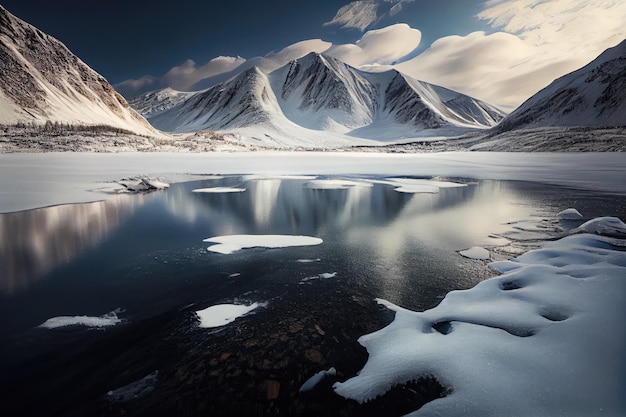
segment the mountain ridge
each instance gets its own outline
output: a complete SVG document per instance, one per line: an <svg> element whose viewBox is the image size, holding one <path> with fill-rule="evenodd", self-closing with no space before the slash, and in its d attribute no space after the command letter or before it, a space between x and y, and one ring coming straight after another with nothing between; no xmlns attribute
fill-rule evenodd
<svg viewBox="0 0 626 417"><path fill-rule="evenodd" d="M10 125L21 123L33 123L40 126L50 122L90 126L96 125L107 126L139 134L150 135L161 135L145 119L132 109L123 97L99 74L84 63L60 41L18 18L0 6L0 85L0 123Z"/></svg>

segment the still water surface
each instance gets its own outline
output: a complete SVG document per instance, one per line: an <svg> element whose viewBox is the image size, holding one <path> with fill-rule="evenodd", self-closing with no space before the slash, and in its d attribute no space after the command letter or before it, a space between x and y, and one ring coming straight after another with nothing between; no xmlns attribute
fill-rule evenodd
<svg viewBox="0 0 626 417"><path fill-rule="evenodd" d="M553 218L558 211L574 205L588 217L625 214L625 201L610 196L525 183L485 181L456 188L442 188L438 194L406 194L395 191L392 186L374 181L345 189L310 189L305 178L262 178L232 176L171 185L166 191L140 195L120 195L102 202L58 206L0 215L0 371L7 376L3 390L10 410L29 410L31 396L47 399L46 406L62 414L97 406L100 413L107 392L160 370L156 389L147 395L146 404L161 404L171 386L183 386L182 380L216 378L202 395L223 397L231 388L242 402L256 400L253 407L231 410L232 414L264 409L263 384L275 380L283 384L279 399L293 405L300 385L316 371L344 365L344 377L357 370L366 356L355 341L359 335L379 328L392 318L373 302L378 297L416 311L436 305L448 291L472 287L479 281L493 275L482 261L463 258L458 251L474 246L492 247L491 259L505 258L579 223L560 223ZM281 234L314 236L324 239L320 246L242 250L229 255L207 252L204 238L235 234ZM220 303L242 303L267 302L266 306L219 331L198 330L193 311ZM78 326L49 330L36 327L53 316L99 316L115 310L123 321L113 330L91 330ZM207 187L242 187L246 192L202 195L191 190ZM130 404L111 409L141 416L147 409ZM201 405L182 387L176 396ZM164 408L174 413L187 408L178 402ZM326 273L337 273L332 279L305 280ZM219 400L203 409L222 411ZM193 373L195 368L217 366L213 371ZM134 334L146 333L140 341L124 331ZM226 356L223 367L214 364ZM105 371L103 361L112 361ZM239 361L226 366L233 357Z"/></svg>

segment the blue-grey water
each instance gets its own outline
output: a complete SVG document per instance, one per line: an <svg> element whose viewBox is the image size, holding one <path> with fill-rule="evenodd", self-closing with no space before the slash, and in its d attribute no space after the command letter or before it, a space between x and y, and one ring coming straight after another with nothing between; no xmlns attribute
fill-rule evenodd
<svg viewBox="0 0 626 417"><path fill-rule="evenodd" d="M492 275L484 261L463 258L457 252L472 246L492 246L491 259L507 258L581 223L557 221L554 216L560 210L575 206L588 218L604 215L625 216L626 198L526 183L488 181L467 183L466 187L442 188L438 194L403 194L384 184L325 190L307 188L307 180L233 176L171 185L168 190L136 195L122 195L100 202L58 206L0 215L0 372L4 375L0 392L7 415L31 415L45 411L52 415L243 415L363 415L369 412L335 398L308 398L297 391L308 377L332 366L338 370L337 379L348 378L361 367L368 356L355 340L361 335L386 325L393 317L374 301L379 297L410 309L423 310L434 306L451 290L467 288ZM322 245L273 249L253 248L226 255L209 252L204 238L233 234L278 234L314 236L323 239ZM194 312L218 303L268 303L251 314L221 329L199 329ZM101 316L114 310L122 322L104 330L78 326L48 329L37 327L49 318L60 316ZM245 187L242 193L214 194L192 193L193 188L218 187ZM307 279L324 273L337 273L332 279ZM115 393L130 392L128 398Z"/></svg>

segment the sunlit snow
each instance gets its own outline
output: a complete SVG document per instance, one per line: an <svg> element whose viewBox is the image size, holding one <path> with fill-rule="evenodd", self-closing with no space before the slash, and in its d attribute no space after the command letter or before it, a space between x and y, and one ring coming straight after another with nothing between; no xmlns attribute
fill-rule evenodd
<svg viewBox="0 0 626 417"><path fill-rule="evenodd" d="M209 251L224 254L230 254L239 250L243 249L259 247L266 248L281 248L299 246L311 246L320 244L324 241L320 238L305 236L279 235L230 235L226 236L218 236L205 239L202 242L216 243L206 249Z"/></svg>
<svg viewBox="0 0 626 417"><path fill-rule="evenodd" d="M577 209L573 208L569 208L562 211L557 214L557 218L564 220L578 220L584 218L581 214Z"/></svg>
<svg viewBox="0 0 626 417"><path fill-rule="evenodd" d="M432 375L452 391L445 397L431 401L409 416L458 416L625 415L626 411L623 395L626 389L623 371L626 367L626 328L622 325L626 312L626 253L622 248L625 242L614 237L626 229L626 225L614 218L599 218L580 227L594 233L608 232L613 238L591 234L573 234L511 260L492 263L491 267L504 275L481 282L470 290L450 292L438 306L424 312L413 312L382 300L378 301L396 313L394 321L382 330L360 337L359 342L368 350L369 358L359 375L333 386L338 394L362 402L375 398L398 384Z"/></svg>
<svg viewBox="0 0 626 417"><path fill-rule="evenodd" d="M61 327L74 326L97 327L104 327L113 326L121 322L117 315L117 311L113 311L99 317L89 316L61 316L50 318L37 327L52 329Z"/></svg>
<svg viewBox="0 0 626 417"><path fill-rule="evenodd" d="M254 303L248 306L235 304L221 304L212 306L200 311L195 311L200 321L199 326L203 328L211 328L224 326L247 314L261 305L258 303Z"/></svg>

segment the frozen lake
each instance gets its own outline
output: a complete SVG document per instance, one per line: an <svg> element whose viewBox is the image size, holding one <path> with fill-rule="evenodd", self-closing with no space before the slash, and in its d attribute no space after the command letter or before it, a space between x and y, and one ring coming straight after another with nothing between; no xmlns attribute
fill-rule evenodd
<svg viewBox="0 0 626 417"><path fill-rule="evenodd" d="M354 376L368 359L357 339L390 323L394 314L375 303L377 297L419 312L437 305L450 290L470 288L496 273L486 268L487 261L508 259L580 225L584 220L558 221L556 212L575 206L587 219L602 215L626 218L626 196L527 182L448 178L435 181L385 175L275 176L261 175L229 175L173 184L169 189L145 194L112 196L104 201L66 205L0 214L0 318L2 393L6 413L42 412L75 415L88 414L173 415L206 413L220 415L379 415L382 409L395 416L415 409L415 404L445 395L445 389L434 380L363 406L333 394L329 384ZM219 305L225 311L224 326L201 326L197 313ZM333 367L337 373L310 393L298 392L310 376ZM488 260L476 260L458 253L475 246L488 249ZM241 234L241 239L217 250L208 239ZM260 235L281 235L253 240Z"/></svg>

